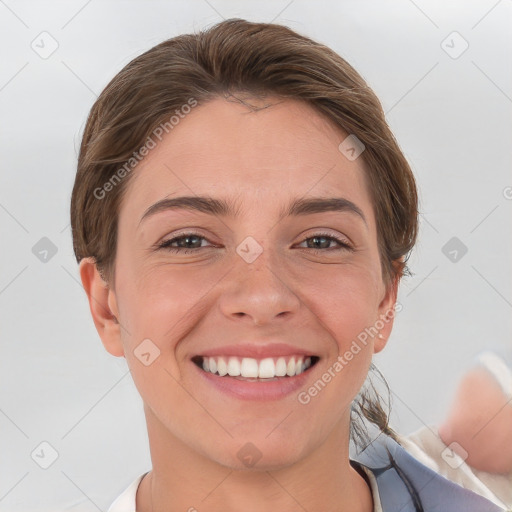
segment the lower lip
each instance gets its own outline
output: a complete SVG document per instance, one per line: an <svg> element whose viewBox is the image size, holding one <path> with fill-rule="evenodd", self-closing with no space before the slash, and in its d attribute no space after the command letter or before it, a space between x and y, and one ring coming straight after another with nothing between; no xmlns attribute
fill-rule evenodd
<svg viewBox="0 0 512 512"><path fill-rule="evenodd" d="M200 369L195 363L190 362L205 381L211 386L212 385L222 392L238 399L247 400L258 400L262 401L279 400L295 392L304 387L307 380L319 362L318 362L302 373L291 377L284 377L273 380L251 381L239 380L235 377L217 375Z"/></svg>

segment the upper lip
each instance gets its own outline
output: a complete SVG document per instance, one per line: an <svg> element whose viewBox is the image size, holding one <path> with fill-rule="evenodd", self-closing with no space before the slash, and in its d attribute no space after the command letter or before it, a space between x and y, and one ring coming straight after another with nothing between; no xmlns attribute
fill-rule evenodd
<svg viewBox="0 0 512 512"><path fill-rule="evenodd" d="M259 358L286 356L298 355L305 356L314 356L315 354L310 351L301 349L295 346L282 343L262 344L250 344L246 343L244 344L228 345L203 351L196 355L206 357L225 356Z"/></svg>

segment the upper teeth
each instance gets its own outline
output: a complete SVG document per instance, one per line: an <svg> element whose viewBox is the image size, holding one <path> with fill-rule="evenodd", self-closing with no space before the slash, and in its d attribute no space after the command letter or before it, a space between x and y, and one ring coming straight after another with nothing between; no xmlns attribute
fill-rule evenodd
<svg viewBox="0 0 512 512"><path fill-rule="evenodd" d="M202 367L206 371L223 376L227 375L232 376L240 376L250 378L269 378L298 375L303 372L311 365L311 357L304 358L303 356L293 356L288 359L284 357L275 358L266 358L259 360L252 358L224 357L203 357Z"/></svg>

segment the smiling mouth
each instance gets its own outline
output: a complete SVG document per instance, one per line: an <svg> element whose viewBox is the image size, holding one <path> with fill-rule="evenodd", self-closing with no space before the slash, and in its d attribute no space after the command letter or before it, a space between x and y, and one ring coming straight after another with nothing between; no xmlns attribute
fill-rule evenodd
<svg viewBox="0 0 512 512"><path fill-rule="evenodd" d="M192 362L202 370L211 374L222 377L231 377L239 380L258 381L262 382L267 381L293 377L301 374L307 371L315 365L319 361L319 356L307 356L297 355L293 356L270 357L259 359L246 357L224 356L216 356L212 357L196 356L192 358Z"/></svg>

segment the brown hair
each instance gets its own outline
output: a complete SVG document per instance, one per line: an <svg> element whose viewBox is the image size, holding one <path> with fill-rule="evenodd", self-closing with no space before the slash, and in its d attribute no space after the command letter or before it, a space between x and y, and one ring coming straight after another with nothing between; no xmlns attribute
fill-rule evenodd
<svg viewBox="0 0 512 512"><path fill-rule="evenodd" d="M280 25L250 22L240 19L229 19L196 34L181 35L160 43L131 61L112 79L95 102L88 117L80 148L77 172L71 200L71 221L74 253L78 262L85 257L92 256L106 281L114 282L118 214L123 195L141 153L159 126L167 127L166 132L172 129L171 115L177 118L187 105L203 104L214 98L239 92L255 95L267 95L304 101L330 120L334 125L355 136L366 148L360 157L365 165L366 177L374 208L383 278L387 285L408 272L406 262L416 240L418 224L416 184L410 168L386 122L382 107L377 97L353 67L331 49ZM358 400L360 414L394 437L388 425L388 419L379 402L362 397Z"/></svg>

